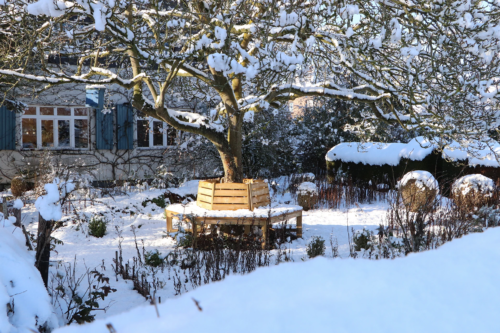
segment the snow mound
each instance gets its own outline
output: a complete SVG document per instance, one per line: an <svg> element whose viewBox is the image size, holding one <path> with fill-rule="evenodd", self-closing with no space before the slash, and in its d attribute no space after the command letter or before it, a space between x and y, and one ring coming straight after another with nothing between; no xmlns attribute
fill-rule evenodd
<svg viewBox="0 0 500 333"><path fill-rule="evenodd" d="M13 227L9 224L5 225L2 223L0 226L0 332L5 333L25 333L37 331L37 325L42 325L47 322L50 327L56 327L56 320L53 314L50 298L45 288L41 277L34 265L34 258L33 254L28 252L24 244L25 240L22 231L18 228ZM13 309L13 313L8 310Z"/></svg>
<svg viewBox="0 0 500 333"><path fill-rule="evenodd" d="M190 180L181 185L179 188L168 188L167 190L180 196L184 197L188 195L192 195L197 196L199 180Z"/></svg>
<svg viewBox="0 0 500 333"><path fill-rule="evenodd" d="M317 194L318 192L317 186L314 183L310 182L304 182L299 185L298 190L299 194Z"/></svg>
<svg viewBox="0 0 500 333"><path fill-rule="evenodd" d="M473 174L464 176L458 179L453 183L452 188L453 193L461 193L462 195L466 195L472 191L486 195L490 197L495 190L495 184L493 180L480 174Z"/></svg>
<svg viewBox="0 0 500 333"><path fill-rule="evenodd" d="M35 206L44 220L50 220L59 221L62 217L62 213L60 203L59 204L60 197L58 185L58 180L55 180L54 183L45 184L44 188L47 194L42 196L36 199Z"/></svg>
<svg viewBox="0 0 500 333"><path fill-rule="evenodd" d="M326 155L326 160L331 161L340 160L344 162L362 163L369 165L382 165L386 164L395 166L400 163L401 158L405 158L416 161L421 161L435 150L435 145L430 144L428 140L422 137L418 137L407 143L367 143L362 145L350 142L346 143L341 143L332 148Z"/></svg>
<svg viewBox="0 0 500 333"><path fill-rule="evenodd" d="M417 171L412 171L405 174L402 179L398 182L397 187L400 188L405 186L409 181L414 180L417 187L421 189L425 189L425 188L433 190L438 190L438 183L432 174L426 171L416 170Z"/></svg>
<svg viewBox="0 0 500 333"><path fill-rule="evenodd" d="M158 306L159 319L153 306L145 306L89 324L64 327L54 332L59 333L110 333L105 324L110 323L118 333L209 332L234 332L236 326L239 333L254 332L259 329L269 332L384 332L500 332L500 324L497 317L500 287L498 283L500 254L500 227L477 234L472 234L443 245L439 249L410 255L406 257L393 260L328 259L321 257L303 262L290 263L259 269L247 275L227 277L224 281L203 286L177 298L169 299ZM203 311L198 310L194 300L198 302Z"/></svg>

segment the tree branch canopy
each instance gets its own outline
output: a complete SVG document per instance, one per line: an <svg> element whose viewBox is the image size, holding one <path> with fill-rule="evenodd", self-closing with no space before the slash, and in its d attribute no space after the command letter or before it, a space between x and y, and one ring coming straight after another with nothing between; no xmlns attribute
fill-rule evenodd
<svg viewBox="0 0 500 333"><path fill-rule="evenodd" d="M41 0L29 3L25 0L2 0L0 17L0 84L7 98L11 87L23 80L52 84L80 83L118 85L133 90L133 105L147 114L167 122L176 128L206 136L221 150L235 155L230 136L236 137L245 112L280 107L299 97L334 98L369 104L371 111L364 113L360 123L376 120L396 123L408 128L418 128L429 135L479 139L500 126L497 95L500 73L500 5L497 1L443 0L415 1L314 0L302 1L260 0L226 1L92 0L72 1ZM169 109L168 100L181 92L215 110L209 114L205 111L178 114Z"/></svg>

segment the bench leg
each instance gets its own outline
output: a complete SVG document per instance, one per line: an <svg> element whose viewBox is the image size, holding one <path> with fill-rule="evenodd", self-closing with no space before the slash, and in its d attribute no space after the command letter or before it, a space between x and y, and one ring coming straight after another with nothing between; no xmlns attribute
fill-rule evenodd
<svg viewBox="0 0 500 333"><path fill-rule="evenodd" d="M171 232L173 231L172 222L172 213L167 211L166 212L166 220L167 228L167 232Z"/></svg>
<svg viewBox="0 0 500 333"><path fill-rule="evenodd" d="M296 217L296 234L298 238L302 238L302 212L300 215Z"/></svg>
<svg viewBox="0 0 500 333"><path fill-rule="evenodd" d="M267 249L268 237L269 226L268 223L269 222L268 219L265 219L264 225L262 227L262 237L263 241L262 242L262 248L263 250Z"/></svg>
<svg viewBox="0 0 500 333"><path fill-rule="evenodd" d="M197 235L197 229L196 220L194 220L192 224L192 233L193 239L192 243L193 251L196 247Z"/></svg>

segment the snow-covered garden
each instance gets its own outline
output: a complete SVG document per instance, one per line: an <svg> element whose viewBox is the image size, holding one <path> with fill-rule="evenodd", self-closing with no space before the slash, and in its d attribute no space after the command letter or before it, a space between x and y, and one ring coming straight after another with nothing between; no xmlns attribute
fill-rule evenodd
<svg viewBox="0 0 500 333"><path fill-rule="evenodd" d="M136 332L322 331L357 332L499 332L495 306L500 295L496 265L499 259L500 221L500 1L235 0L121 0L0 0L0 333L99 332L121 333Z"/></svg>

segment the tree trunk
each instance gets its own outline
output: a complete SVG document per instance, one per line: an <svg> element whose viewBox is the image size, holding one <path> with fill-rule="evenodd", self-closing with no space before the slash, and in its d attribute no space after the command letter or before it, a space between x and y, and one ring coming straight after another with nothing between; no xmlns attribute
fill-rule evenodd
<svg viewBox="0 0 500 333"><path fill-rule="evenodd" d="M50 240L51 234L53 227L54 221L45 221L39 213L38 232L36 252L36 258L35 267L39 270L42 277L43 282L46 287L48 286L49 264L50 256Z"/></svg>
<svg viewBox="0 0 500 333"><path fill-rule="evenodd" d="M238 113L230 117L228 136L229 150L227 151L219 150L224 169L224 182L229 183L242 183L243 181L242 147L242 121L243 116Z"/></svg>

